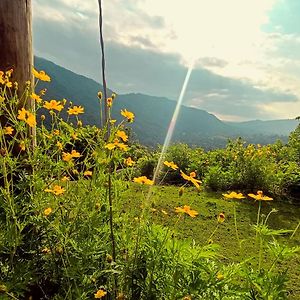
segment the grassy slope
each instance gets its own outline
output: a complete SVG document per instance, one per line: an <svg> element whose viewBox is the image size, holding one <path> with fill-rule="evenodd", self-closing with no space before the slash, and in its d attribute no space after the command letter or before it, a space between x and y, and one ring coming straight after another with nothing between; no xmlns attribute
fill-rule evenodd
<svg viewBox="0 0 300 300"><path fill-rule="evenodd" d="M216 227L217 221L217 216L220 212L224 212L226 216L225 222L219 226L213 237L213 241L221 246L220 252L221 258L225 263L229 263L233 261L237 262L246 258L258 256L258 248L255 241L255 234L251 225L256 224L258 204L248 199L232 201L224 200L220 194L199 192L198 194L193 188L186 188L184 195L180 198L178 194L178 188L173 186L164 186L162 187L154 187L154 192L151 200L157 211L153 213L153 221L168 226L173 227L178 219L174 210L175 206L189 205L194 209L198 211L199 215L194 219L187 216L176 225L176 230L182 238L189 236L193 238L197 244L205 245L211 234ZM271 229L294 229L297 225L299 221L300 211L300 207L281 202L275 200L271 202L263 202L262 213L266 215L273 207L279 211L270 216L268 224ZM300 299L300 284L299 280L300 274L300 257L298 256L289 261L289 263L281 265L282 270L289 268L288 272L290 279L288 289L290 295L289 299ZM130 208L134 216L138 216L141 210L140 207L147 194L148 188L134 185L124 195L124 200L125 206ZM238 245L235 230L233 212L234 202L236 206L238 228L240 239L244 239L241 251ZM289 240L289 245L294 246L300 244L300 229L294 237L293 240ZM271 262L271 258L265 257L263 266L267 269ZM254 266L258 263L255 257L251 262ZM168 213L168 217L160 211L163 209Z"/></svg>

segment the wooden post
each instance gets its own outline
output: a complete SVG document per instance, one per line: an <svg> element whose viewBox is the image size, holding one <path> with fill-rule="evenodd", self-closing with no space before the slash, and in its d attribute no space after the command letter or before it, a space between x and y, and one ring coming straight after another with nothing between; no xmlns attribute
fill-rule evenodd
<svg viewBox="0 0 300 300"><path fill-rule="evenodd" d="M33 62L32 41L32 25L31 0L0 0L0 70L5 71L13 68L12 81L18 82L18 94L20 98L24 91L26 85L26 81L30 81L33 82L32 71ZM28 109L34 109L34 103L32 100L28 99L26 103L20 103L20 106L24 106ZM33 144L34 146L35 129L34 129L29 131L33 138ZM5 117L0 119L2 124L6 122Z"/></svg>

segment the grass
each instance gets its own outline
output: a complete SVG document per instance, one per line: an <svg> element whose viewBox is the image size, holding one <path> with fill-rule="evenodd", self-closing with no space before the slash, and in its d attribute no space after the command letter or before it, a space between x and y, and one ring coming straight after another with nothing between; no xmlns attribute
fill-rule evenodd
<svg viewBox="0 0 300 300"><path fill-rule="evenodd" d="M251 259L248 263L254 267L258 267L258 243L253 225L255 225L257 220L258 202L249 199L239 200L225 200L220 193L197 192L194 188L186 188L182 198L178 193L178 187L174 186L161 186L157 187L153 187L153 192L150 199L152 207L156 209L152 214L152 219L154 223L161 224L172 228L176 225L176 229L177 233L180 238L190 238L194 240L196 244L207 245L208 241L215 230L217 225L217 215L222 212L226 215L225 223L219 224L215 233L212 238L213 242L220 245L220 259L226 263L239 262L250 257ZM273 208L277 210L277 213L272 213L269 218L268 223L269 228L274 229L287 229L294 230L299 222L300 211L300 207L276 199L273 201L266 201L262 203L262 217L266 216ZM132 184L122 197L124 210L131 212L132 217L138 217L141 212L141 208L146 198L148 192L148 188L143 186ZM289 276L288 289L289 299L300 299L300 256L295 256L287 263L282 263L278 262L278 266L283 272L287 270ZM177 223L178 219L173 208L183 205L189 205L194 209L198 211L199 215L194 219L186 216ZM288 246L296 246L300 244L300 229L291 240L290 237L291 233L287 234L282 238L284 242L288 241ZM267 272L272 264L273 258L269 257L266 251L262 262L262 266ZM236 207L238 232L240 243L237 241L234 220L234 204Z"/></svg>

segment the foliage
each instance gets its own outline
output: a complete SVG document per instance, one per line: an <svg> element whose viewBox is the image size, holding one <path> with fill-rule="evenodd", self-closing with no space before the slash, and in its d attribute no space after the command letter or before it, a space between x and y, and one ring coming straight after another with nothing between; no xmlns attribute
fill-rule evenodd
<svg viewBox="0 0 300 300"><path fill-rule="evenodd" d="M277 263L296 254L299 249L286 244L283 249L277 238L279 231L272 231L267 226L268 215L262 223L259 206L257 223L255 229L259 238L259 254L253 256L261 262L263 253L269 249L274 255L274 264L267 274L263 274L260 263L249 270L245 262L224 265L218 252L218 245L208 242L201 244L187 237L182 238L178 235L179 225L187 219L195 220L200 215L191 205L177 206L172 212L175 223L173 228L158 225L152 222L152 212L158 210L147 196L138 200L141 210L137 216L133 215L135 204L125 211L122 196L127 190L131 180L142 190L144 185L153 185L154 181L144 176L152 173L158 158L158 153L152 153L137 145L129 144L127 126L134 120L134 115L125 109L121 111L121 122L116 122L110 117L115 95L105 99L98 93L98 101L107 107L109 117L103 128L84 125L80 118L85 109L65 99L48 101L43 100L44 90L32 94L29 82L23 95L18 95L18 85L11 81L11 72L1 73L0 106L2 119L0 141L1 186L0 191L0 292L2 299L101 299L245 299L253 292L257 298L268 299L268 293L272 293L273 299L285 299L285 275L274 267ZM244 157L247 149L238 141L221 150L207 154L201 149L193 150L184 145L171 146L166 157L171 161L164 164L173 171L165 171L164 177L171 182L194 185L199 190L200 179L194 169L198 159L203 159L197 170L204 178L211 169L221 167L220 172L238 170L249 181L254 174L260 160L267 158L267 149L256 149L253 160ZM250 185L268 184L268 180L263 175L265 164ZM211 237L215 234L225 219L225 213L220 213ZM36 78L48 82L51 78L42 71L34 71ZM37 114L35 110L28 109L27 104L30 99L34 99L37 110L42 110L43 114ZM36 146L32 134L37 122L36 115L40 115L39 125L36 129ZM237 175L230 181L232 186L240 184L241 178ZM270 236L275 243L268 246ZM168 212L161 208L161 212L167 217Z"/></svg>

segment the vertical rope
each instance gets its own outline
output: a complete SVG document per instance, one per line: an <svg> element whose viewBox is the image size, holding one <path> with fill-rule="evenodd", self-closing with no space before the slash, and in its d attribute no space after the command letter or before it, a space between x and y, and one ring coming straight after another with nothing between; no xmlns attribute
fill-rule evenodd
<svg viewBox="0 0 300 300"><path fill-rule="evenodd" d="M101 110L104 110L104 123L102 119L101 122L103 122L103 124L101 125L108 126L108 128L107 128L109 131L108 113L108 109L106 104L107 94L107 87L105 73L105 55L103 33L103 20L102 1L100 0L98 0L99 10L99 19L100 39L100 44L102 59L101 63L102 75L103 93L104 97L103 106L105 107L101 107ZM109 133L108 131L108 135L109 137Z"/></svg>
<svg viewBox="0 0 300 300"><path fill-rule="evenodd" d="M105 74L105 55L104 50L103 27L103 22L102 1L98 0L99 8L99 20L100 38L100 42L102 58L102 65L101 63L102 75L103 88L104 100L102 101L104 108L100 107L101 110L104 109L104 122L101 120L104 129L106 128L105 140L108 141L110 134L110 125L108 113L107 98L107 88ZM109 218L110 232L112 247L112 257L114 262L116 259L116 247L114 234L113 223L113 214L112 191L112 164L111 161L109 165L108 176L108 188L107 193L108 191L109 211ZM114 297L116 300L117 292L117 279L114 273L114 287L113 294L114 292Z"/></svg>

